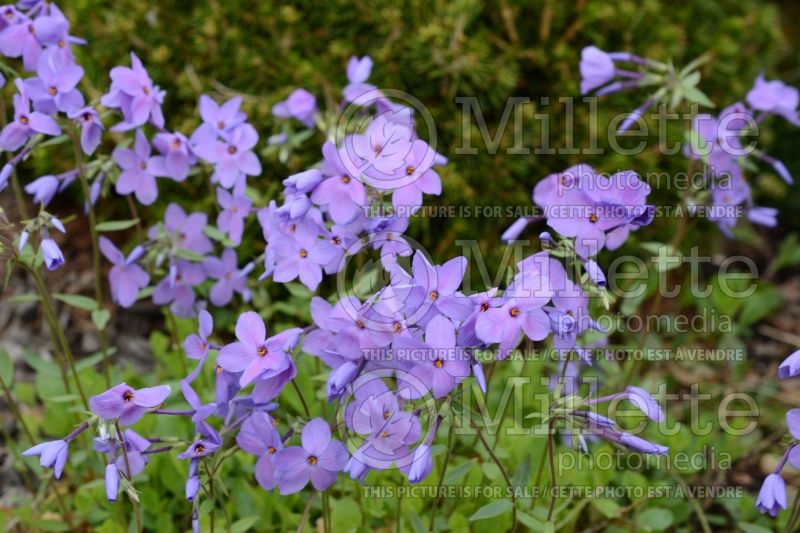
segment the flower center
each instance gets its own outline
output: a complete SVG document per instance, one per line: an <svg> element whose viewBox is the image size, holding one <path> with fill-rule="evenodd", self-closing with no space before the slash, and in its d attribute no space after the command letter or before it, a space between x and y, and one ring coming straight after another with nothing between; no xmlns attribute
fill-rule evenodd
<svg viewBox="0 0 800 533"><path fill-rule="evenodd" d="M57 46L61 48L64 48L66 45L65 41L62 39L57 42Z"/></svg>
<svg viewBox="0 0 800 533"><path fill-rule="evenodd" d="M149 95L150 94L150 90L149 87L145 86L144 86L142 90L145 95Z"/></svg>
<svg viewBox="0 0 800 533"><path fill-rule="evenodd" d="M356 327L360 329L365 329L365 325L361 320L357 320L355 323Z"/></svg>
<svg viewBox="0 0 800 533"><path fill-rule="evenodd" d="M92 118L90 113L84 113L81 117L83 121L87 122L91 121Z"/></svg>
<svg viewBox="0 0 800 533"><path fill-rule="evenodd" d="M267 449L268 453L273 454L276 452L276 448L272 446L269 446Z"/></svg>
<svg viewBox="0 0 800 533"><path fill-rule="evenodd" d="M592 214L589 218L589 221L592 223L596 223L598 219L598 218L596 214Z"/></svg>
<svg viewBox="0 0 800 533"><path fill-rule="evenodd" d="M134 394L132 390L126 390L123 394L123 400L127 402L129 402L133 400Z"/></svg>
<svg viewBox="0 0 800 533"><path fill-rule="evenodd" d="M261 357L263 357L267 355L268 351L265 346L261 346L257 351L258 355Z"/></svg>
<svg viewBox="0 0 800 533"><path fill-rule="evenodd" d="M515 317L517 317L520 313L520 311L517 307L513 308L509 311L510 316Z"/></svg>
<svg viewBox="0 0 800 533"><path fill-rule="evenodd" d="M480 305L480 311L483 312L487 311L489 308L489 304L486 302L485 302Z"/></svg>
<svg viewBox="0 0 800 533"><path fill-rule="evenodd" d="M24 116L21 116L19 120L23 125L27 125L29 122L29 121L28 117L23 115Z"/></svg>
<svg viewBox="0 0 800 533"><path fill-rule="evenodd" d="M223 369L221 366L217 365L216 366L215 371L216 375L220 375L223 371Z"/></svg>
<svg viewBox="0 0 800 533"><path fill-rule="evenodd" d="M386 431L384 431L379 435L383 438L387 438L389 435L390 434Z"/></svg>
<svg viewBox="0 0 800 533"><path fill-rule="evenodd" d="M349 184L351 180L352 179L348 176L346 175L341 177L341 182L344 184Z"/></svg>
<svg viewBox="0 0 800 533"><path fill-rule="evenodd" d="M141 170L146 170L147 166L147 163L143 161L139 164ZM181 239L185 239L185 236L182 236Z"/></svg>
<svg viewBox="0 0 800 533"><path fill-rule="evenodd" d="M232 280L233 276L234 275L230 272L227 272L224 276L225 279L229 281Z"/></svg>
<svg viewBox="0 0 800 533"><path fill-rule="evenodd" d="M415 171L416 170L415 167L411 166L408 166L405 171L408 176L412 175Z"/></svg>
<svg viewBox="0 0 800 533"><path fill-rule="evenodd" d="M50 96L55 96L57 93L58 92L56 87L52 86L50 86L47 91Z"/></svg>
<svg viewBox="0 0 800 533"><path fill-rule="evenodd" d="M181 143L180 139L176 138L174 138L172 142L172 148L174 149L178 149L181 147Z"/></svg>
<svg viewBox="0 0 800 533"><path fill-rule="evenodd" d="M232 154L236 154L237 150L237 147L235 146L229 146L227 150L229 154L234 155Z"/></svg>
<svg viewBox="0 0 800 533"><path fill-rule="evenodd" d="M34 34L35 36L35 30L33 25L31 23L28 27L28 30L30 34Z"/></svg>
<svg viewBox="0 0 800 533"><path fill-rule="evenodd" d="M393 332L398 333L402 330L402 326L399 322L395 322L392 324L392 328Z"/></svg>
<svg viewBox="0 0 800 533"><path fill-rule="evenodd" d="M429 298L433 301L434 301L438 299L439 295L438 291L434 290L432 290L429 294Z"/></svg>
<svg viewBox="0 0 800 533"><path fill-rule="evenodd" d="M217 125L218 129L224 129L225 127L225 122L223 121L219 121Z"/></svg>
<svg viewBox="0 0 800 533"><path fill-rule="evenodd" d="M201 444L197 444L195 447L195 455L201 455L205 450L205 446Z"/></svg>
<svg viewBox="0 0 800 533"><path fill-rule="evenodd" d="M316 465L318 461L317 457L312 455L307 458L308 465Z"/></svg>
<svg viewBox="0 0 800 533"><path fill-rule="evenodd" d="M434 363L434 366L437 368L443 368L444 364L444 363L441 359L437 359Z"/></svg>
<svg viewBox="0 0 800 533"><path fill-rule="evenodd" d="M299 252L299 256L302 258L306 258L308 256L308 252L304 249L301 249Z"/></svg>
<svg viewBox="0 0 800 533"><path fill-rule="evenodd" d="M383 414L384 420L388 420L391 416L391 412L389 410L385 410Z"/></svg>
<svg viewBox="0 0 800 533"><path fill-rule="evenodd" d="M334 236L331 240L334 244L338 245L341 244L342 240L339 236Z"/></svg>

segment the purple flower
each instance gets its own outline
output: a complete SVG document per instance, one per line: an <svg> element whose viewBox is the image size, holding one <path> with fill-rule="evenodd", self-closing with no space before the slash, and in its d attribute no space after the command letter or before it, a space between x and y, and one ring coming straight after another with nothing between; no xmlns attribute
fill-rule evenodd
<svg viewBox="0 0 800 533"><path fill-rule="evenodd" d="M259 484L266 490L272 490L275 485L275 462L276 454L283 450L283 444L271 417L264 412L254 412L242 425L241 429L237 436L236 441L241 449L258 457L255 467L255 477Z"/></svg>
<svg viewBox="0 0 800 533"><path fill-rule="evenodd" d="M131 425L140 419L148 409L156 407L162 403L170 393L170 386L164 385L136 390L122 383L98 395L91 397L89 403L93 412L105 420L119 419L120 424Z"/></svg>
<svg viewBox="0 0 800 533"><path fill-rule="evenodd" d="M405 173L406 161L411 153L414 146L414 133L412 128L407 125L398 123L383 115L379 115L373 120L362 134L357 134L348 138L345 144L347 150L341 156L350 174L358 176L363 172L374 175L375 186L382 190L391 190L410 183L411 179L405 179Z"/></svg>
<svg viewBox="0 0 800 533"><path fill-rule="evenodd" d="M114 245L108 238L101 236L99 240L100 250L109 262L113 265L109 273L109 282L112 298L118 305L126 308L132 306L137 299L139 291L148 285L150 278L146 271L136 263L144 253L144 249L140 247L135 248L127 258Z"/></svg>
<svg viewBox="0 0 800 533"><path fill-rule="evenodd" d="M800 375L800 349L794 352L781 363L779 367L778 374L780 379L785 379L799 375Z"/></svg>
<svg viewBox="0 0 800 533"><path fill-rule="evenodd" d="M196 297L193 287L203 282L206 278L202 266L198 264L183 260L178 260L170 267L169 275L157 284L153 293L153 302L157 305L171 304L170 308L177 316L188 317L195 315L194 305Z"/></svg>
<svg viewBox="0 0 800 533"><path fill-rule="evenodd" d="M58 191L60 183L59 179L53 175L49 175L47 176L43 176L33 181L25 187L25 191L29 194L33 196L34 202L39 203L45 206L49 204Z"/></svg>
<svg viewBox="0 0 800 533"><path fill-rule="evenodd" d="M777 516L780 511L787 508L786 488L783 478L777 473L772 473L766 477L760 490L756 505L760 512L765 514L769 513L773 517Z"/></svg>
<svg viewBox="0 0 800 533"><path fill-rule="evenodd" d="M433 465L430 446L424 443L419 446L416 449L413 456L410 469L408 473L408 479L410 483L414 484L418 483L428 475L432 471Z"/></svg>
<svg viewBox="0 0 800 533"><path fill-rule="evenodd" d="M169 177L176 181L181 182L185 180L189 173L190 169L196 162L196 158L190 146L189 141L183 134L177 132L173 133L160 133L155 135L153 139L153 144L161 155L154 158L157 162L157 168L162 172L164 176Z"/></svg>
<svg viewBox="0 0 800 533"><path fill-rule="evenodd" d="M15 10L13 12L8 10L8 6L4 6L4 15L14 22L3 29L0 33L0 53L9 58L22 57L25 70L30 71L35 71L43 48L36 37L36 21L30 20L24 15Z"/></svg>
<svg viewBox="0 0 800 533"><path fill-rule="evenodd" d="M581 257L586 258L596 255L606 244L607 236L612 247L621 245L630 230L649 223L652 219L652 208L645 203L650 190L649 185L644 182L633 171L622 171L609 176L598 175L591 173L583 176L576 186L566 190L562 200L554 206L545 206L548 224L563 236L575 238L575 250Z"/></svg>
<svg viewBox="0 0 800 533"><path fill-rule="evenodd" d="M666 455L669 450L667 447L656 444L631 434L622 432L618 438L619 442L632 450L655 455Z"/></svg>
<svg viewBox="0 0 800 533"><path fill-rule="evenodd" d="M786 415L787 426L790 432L795 439L800 439L800 408L796 408L788 411Z"/></svg>
<svg viewBox="0 0 800 533"><path fill-rule="evenodd" d="M59 480L68 457L68 442L65 440L57 440L38 444L22 452L22 456L40 456L40 465L47 468L53 468L55 478Z"/></svg>
<svg viewBox="0 0 800 533"><path fill-rule="evenodd" d="M299 277L300 281L313 292L322 280L322 268L334 258L334 250L328 247L326 243L317 239L317 235L296 233L295 237L287 236L270 241L270 247L274 247L277 261L273 275L273 280L280 283L286 283Z"/></svg>
<svg viewBox="0 0 800 533"><path fill-rule="evenodd" d="M58 269L65 261L63 254L59 247L51 238L47 237L42 239L40 247L46 267L51 271Z"/></svg>
<svg viewBox="0 0 800 533"><path fill-rule="evenodd" d="M250 293L246 286L246 276L253 267L252 263L241 270L238 269L236 252L228 247L223 252L220 258L208 257L203 261L203 267L207 276L217 280L210 292L209 297L212 304L219 307L227 305L233 297L234 292L241 294L244 300L249 301Z"/></svg>
<svg viewBox="0 0 800 533"><path fill-rule="evenodd" d="M210 348L208 338L211 334L213 330L213 317L205 310L201 310L199 314L199 323L198 334L190 334L184 341L183 346L187 356L191 359L203 361L206 357Z"/></svg>
<svg viewBox="0 0 800 533"><path fill-rule="evenodd" d="M649 418L656 422L660 422L663 421L664 417L663 411L657 401L655 401L647 391L638 387L632 386L628 386L626 389L625 397L630 401Z"/></svg>
<svg viewBox="0 0 800 533"><path fill-rule="evenodd" d="M209 238L203 233L207 224L207 214L200 212L187 214L179 204L171 203L167 208L165 215L164 225L175 241L175 244L181 248L192 251L198 254L203 255L210 253L214 248Z"/></svg>
<svg viewBox="0 0 800 533"><path fill-rule="evenodd" d="M112 463L106 465L105 478L106 493L108 501L115 502L117 498L119 487L119 472L116 464Z"/></svg>
<svg viewBox="0 0 800 533"><path fill-rule="evenodd" d="M282 368L291 351L299 340L301 328L292 328L267 339L266 328L262 318L255 312L250 311L244 313L238 318L235 330L238 341L227 345L221 349L216 363L225 370L234 373L243 372L239 380L240 385L244 387L262 374Z"/></svg>
<svg viewBox="0 0 800 533"><path fill-rule="evenodd" d="M353 55L348 62L346 73L349 84L343 90L344 99L353 103L360 95L377 89L374 85L365 83L370 76L373 65L372 59L367 55L360 59Z"/></svg>
<svg viewBox="0 0 800 533"><path fill-rule="evenodd" d="M316 111L316 99L314 95L302 88L297 88L286 99L275 104L272 109L272 114L281 119L295 118L310 128L314 125L313 115Z"/></svg>
<svg viewBox="0 0 800 533"><path fill-rule="evenodd" d="M77 121L81 128L81 146L83 151L87 156L93 154L100 143L104 127L96 111L91 107L86 107L69 113L69 118Z"/></svg>
<svg viewBox="0 0 800 533"><path fill-rule="evenodd" d="M127 131L143 125L149 120L155 126L160 129L164 127L164 119L161 106L166 93L153 83L138 57L131 51L131 67L115 67L111 70L110 75L112 82L109 92L101 98L101 103L108 108L119 108L123 115L123 121L114 126L111 130L118 131Z"/></svg>
<svg viewBox="0 0 800 533"><path fill-rule="evenodd" d="M774 208L754 206L747 209L747 216L751 223L769 227L773 227L777 226L777 220L778 210Z"/></svg>
<svg viewBox="0 0 800 533"><path fill-rule="evenodd" d="M246 114L240 111L242 101L241 97L234 97L219 105L210 97L206 95L201 95L199 101L199 113L204 123L192 134L191 141L193 145L204 144L208 142L213 142L216 138L224 135L245 122Z"/></svg>
<svg viewBox="0 0 800 533"><path fill-rule="evenodd" d="M581 53L580 70L581 77L580 88L581 94L585 95L593 90L602 86L612 80L615 76L615 67L613 59L609 54L594 46L588 46L583 49Z"/></svg>
<svg viewBox="0 0 800 533"><path fill-rule="evenodd" d="M366 199L366 194L363 184L358 180L346 173L326 178L315 188L311 196L311 200L318 205L327 206L333 221L338 224L348 224L362 209ZM331 141L326 141L323 150L326 160L334 160L338 157L337 150Z"/></svg>
<svg viewBox="0 0 800 533"><path fill-rule="evenodd" d="M198 459L213 454L219 447L219 443L205 439L200 439L191 444L186 450L176 457L180 459ZM187 497L189 493L188 486L187 488Z"/></svg>
<svg viewBox="0 0 800 533"><path fill-rule="evenodd" d="M261 173L261 165L256 155L252 150L258 140L258 134L252 125L246 123L238 126L230 132L225 133L222 141L197 145L195 149L196 153L206 161L215 165L215 171L212 177L212 182L217 183L226 188L231 188L243 176L254 176Z"/></svg>
<svg viewBox="0 0 800 533"><path fill-rule="evenodd" d="M746 100L751 108L768 113L773 113L781 116L796 126L800 126L800 115L798 115L797 107L800 102L800 92L795 88L787 85L779 80L767 81L761 73L756 79L753 88L747 93Z"/></svg>
<svg viewBox="0 0 800 533"><path fill-rule="evenodd" d="M475 324L475 330L478 338L487 343L499 343L500 355L504 356L518 344L522 332L532 340L543 340L550 333L550 320L542 309L550 298L546 290L539 295L529 296L526 291L513 288L505 292L501 307L489 308L478 317Z"/></svg>
<svg viewBox="0 0 800 533"><path fill-rule="evenodd" d="M37 111L31 112L29 99L23 82L18 78L15 82L19 92L14 95L14 120L6 125L0 133L0 147L8 151L14 151L21 147L30 137L37 133L54 136L61 134L61 130L55 120L43 113Z"/></svg>
<svg viewBox="0 0 800 533"><path fill-rule="evenodd" d="M244 229L244 222L251 212L252 207L252 203L243 192L237 191L235 187L233 193L222 188L218 188L216 193L218 202L222 210L217 218L217 226L219 230L226 234L233 244L237 247L241 242L241 240Z"/></svg>
<svg viewBox="0 0 800 533"><path fill-rule="evenodd" d="M308 422L303 429L301 438L303 447L289 447L279 452L276 458L276 478L280 494L285 495L295 493L304 488L310 480L316 490L323 491L330 487L335 481L337 473L343 470L348 460L349 456L345 447L341 442L332 440L330 430L326 422L320 418L315 418Z"/></svg>
<svg viewBox="0 0 800 533"><path fill-rule="evenodd" d="M84 72L80 66L73 64L65 64L55 56L50 54L45 54L40 57L37 69L37 77L24 80L27 90L36 110L51 115L59 112L70 113L84 106L84 97L76 87Z"/></svg>
<svg viewBox="0 0 800 533"><path fill-rule="evenodd" d="M151 149L149 142L141 129L137 129L133 149L117 147L112 154L112 158L122 170L116 185L116 193L123 195L134 193L138 201L144 205L150 205L157 199L158 191L155 175L162 175L163 168L160 161L155 157L150 157Z"/></svg>
<svg viewBox="0 0 800 533"><path fill-rule="evenodd" d="M435 398L442 398L455 388L457 384L470 375L470 358L462 348L456 345L455 325L445 316L440 315L433 318L426 326L424 342L419 341L410 336L399 337L393 347L400 360L413 362L414 366L410 373L414 378L419 381L432 392Z"/></svg>

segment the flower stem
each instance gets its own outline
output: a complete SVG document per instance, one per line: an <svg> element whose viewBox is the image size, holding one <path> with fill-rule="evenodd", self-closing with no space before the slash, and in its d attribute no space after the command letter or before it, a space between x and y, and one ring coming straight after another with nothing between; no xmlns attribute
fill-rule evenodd
<svg viewBox="0 0 800 533"><path fill-rule="evenodd" d="M307 522L310 511L311 505L317 492L313 490L309 497L307 502L300 522L296 531L298 533L302 533L305 523Z"/></svg>
<svg viewBox="0 0 800 533"><path fill-rule="evenodd" d="M445 457L437 484L437 497L434 501L431 511L431 515L429 523L429 530L433 531L436 514L441 501L439 494L441 494L438 489L443 484L445 475L452 455L452 442L454 434L455 423L451 420L450 428L448 433L448 437L446 446L447 452Z"/></svg>
<svg viewBox="0 0 800 533"><path fill-rule="evenodd" d="M132 483L132 478L130 465L128 457L126 444L118 422L116 422L115 426L119 441L120 441L128 480ZM138 533L142 533L142 527L141 512L137 502L129 495L129 498L133 507L137 530Z"/></svg>
<svg viewBox="0 0 800 533"><path fill-rule="evenodd" d="M509 531L515 531L517 523L516 512L516 496L511 479L506 469L502 463L494 453L491 446L487 442L478 427L476 425L475 429L479 440L482 444L492 460L496 465L500 471L509 489L512 505L512 525Z"/></svg>
<svg viewBox="0 0 800 533"><path fill-rule="evenodd" d="M295 380L290 380L302 404L305 414L307 418L311 418L310 411L307 404L302 392Z"/></svg>
<svg viewBox="0 0 800 533"><path fill-rule="evenodd" d="M11 177L12 188L16 199L17 207L20 217L24 220L29 218L29 216L22 189L20 185L15 166L12 172ZM8 122L4 99L0 93L0 128L5 128ZM12 157L10 153L7 153L6 161L10 161Z"/></svg>
<svg viewBox="0 0 800 533"><path fill-rule="evenodd" d="M82 387L76 367L74 358L63 330L58 321L42 279L40 273L34 268L21 263L26 268L33 278L42 303L45 314L48 318L48 322L53 329L58 340L61 345L62 350L68 361L75 382L85 410L89 410L89 405Z"/></svg>
<svg viewBox="0 0 800 533"><path fill-rule="evenodd" d="M101 309L103 305L103 296L102 275L100 259L99 240L98 233L96 227L96 216L90 196L90 188L82 160L82 155L79 137L75 131L72 134L75 162L78 170L79 178L87 206L89 219L90 233L92 244L95 298ZM106 386L111 388L110 365L108 351L108 339L105 328L98 330L101 351L103 356L103 370Z"/></svg>

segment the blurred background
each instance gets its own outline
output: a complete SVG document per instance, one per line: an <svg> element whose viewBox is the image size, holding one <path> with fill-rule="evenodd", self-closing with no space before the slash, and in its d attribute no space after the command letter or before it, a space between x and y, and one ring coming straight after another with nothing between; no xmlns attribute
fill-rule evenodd
<svg viewBox="0 0 800 533"><path fill-rule="evenodd" d="M515 142L512 126L505 132L497 154L457 155L453 150L462 143L462 108L455 97L476 96L491 132L499 124L509 96L550 97L551 137L555 148L564 144L564 110L557 97L578 95L580 49L591 44L610 51L623 50L681 66L708 52L700 88L721 108L744 98L758 73L800 86L797 24L800 3L792 1L730 0L510 1L341 0L326 2L175 0L162 2L71 0L62 6L72 25L72 33L90 41L86 50L77 49L92 99L106 91L109 69L128 60L131 49L142 59L153 80L168 92L164 108L168 129L189 132L197 125L196 102L202 92L221 97L239 95L264 141L282 127L270 114L271 107L299 86L313 92L321 105L337 106L349 56L371 55L375 63L370 81L380 87L404 90L422 101L435 119L440 149L451 161L440 171L444 189L440 198L425 196L426 205L531 205L531 187L542 177L582 161L604 171L632 169L640 173L686 171L684 157L660 155L655 144L634 158L617 155L507 155L504 150ZM590 480L598 483L643 484L680 479L745 487L749 491L743 499L702 501L704 513L716 530L736 530L743 521L755 533L783 525L757 515L751 505L763 477L777 463L786 407L800 404L800 392L774 379L776 366L800 340L800 286L797 281L800 186L788 187L767 166L746 176L758 192L756 203L780 209L777 229L740 227L735 240L726 240L708 220L693 221L683 241L683 252L696 245L715 258L739 253L754 259L763 277L751 301L729 301L716 292L702 301L684 293L647 311L691 316L705 310L734 317L734 330L661 337L649 335L619 341L633 346L727 346L747 348L748 358L741 364L652 363L639 368L639 383L653 391L664 382L670 392L688 391L694 382L713 397L700 417L712 421L719 397L741 389L755 396L761 408L758 430L741 439L715 433L701 438L685 430L665 443L678 450L700 450L711 443L733 455L733 465L721 472L693 468L680 472L599 472ZM151 369L154 355L162 375L179 376L178 352L162 329L159 310L143 304L114 321L119 359L134 369ZM505 251L498 238L512 219L416 219L408 232L439 261L460 253L455 240L476 238L492 274ZM620 503L595 503L582 520L592 517L609 530L634 530L657 519L678 531L698 530L697 508L685 501L667 500L625 507ZM183 463L161 456L141 497L149 522L162 531L173 529L172 516L188 525L182 500ZM289 514L301 512L304 501L264 495L246 474L232 477L230 491L239 516L258 514L271 520L262 530L283 530L296 522ZM336 531L386 524L394 502L361 502L355 483L345 482L333 502ZM280 180L319 161L322 136L317 133L283 164L272 154L262 154L263 175L249 184L264 191L278 191ZM800 179L800 160L796 157L800 131L780 119L771 118L759 143ZM195 210L214 210L208 188L162 180L160 202L142 214L146 227L160 219L170 197ZM89 238L71 230L66 272L53 279L54 288L89 286ZM278 286L255 296L284 322L307 319L307 294L290 293ZM599 99L598 123L602 132L613 115L635 109L648 94L636 90ZM638 233L622 252L650 257L638 244L673 234L677 220L662 217ZM513 466L540 456L545 442L509 441L502 460ZM71 161L56 156L28 161L25 175L33 177L71 168ZM461 531L474 508L465 501L440 512L441 525ZM547 110L525 105L524 145L535 147L539 141L533 115ZM406 530L422 530L425 501L408 502ZM575 146L588 145L587 106L576 110ZM129 219L123 200L100 204L100 219ZM6 342L14 324L25 323L25 316L5 305L0 316ZM92 329L75 321L71 341L91 353L96 342L83 333ZM487 466L464 475L464 482L503 481ZM258 252L260 229L251 223L241 253ZM676 205L677 193L668 189L655 189L652 198L657 205ZM74 198L57 198L52 211L73 212L80 193L73 187ZM469 524L473 531L496 531L506 523L498 520ZM48 384L37 382L35 391L22 385L19 396L32 401ZM701 270L708 284L720 282L715 263ZM466 442L455 449L463 464L475 454ZM77 502L87 514L98 500L94 492ZM214 317L223 328L236 318L229 309ZM681 404L668 416L681 421L688 415L688 404ZM171 334L181 338L194 326L181 322ZM564 483L587 481L587 471L564 479ZM638 512L648 507L657 511L642 521ZM117 531L111 518L98 530ZM508 364L503 372L511 376L521 369ZM21 346L30 340L20 335L10 340ZM598 147L608 149L608 141L599 135ZM476 144L481 134L475 127L471 137ZM672 273L673 282L689 272ZM669 133L680 141L682 130ZM47 418L33 423L47 427Z"/></svg>

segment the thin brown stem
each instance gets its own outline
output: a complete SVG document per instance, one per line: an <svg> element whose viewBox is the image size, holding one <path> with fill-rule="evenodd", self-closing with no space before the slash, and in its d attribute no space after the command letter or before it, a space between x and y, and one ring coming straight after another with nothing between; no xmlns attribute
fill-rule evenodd
<svg viewBox="0 0 800 533"><path fill-rule="evenodd" d="M119 441L120 441L123 455L124 463L126 470L126 476L129 482L132 482L132 477L130 465L127 452L127 448L122 431L121 430L118 422L116 422L115 426ZM138 533L142 533L142 527L141 512L137 502L132 498L130 498L131 503L134 510L134 514Z"/></svg>
<svg viewBox="0 0 800 533"><path fill-rule="evenodd" d="M103 292L102 275L98 232L96 226L96 216L90 195L90 188L82 160L82 155L79 136L74 131L72 134L75 162L78 170L79 178L88 210L90 233L92 244L95 298L99 307L103 308ZM106 386L111 387L110 366L108 351L108 338L105 328L98 330L101 351L103 356L103 370Z"/></svg>
<svg viewBox="0 0 800 533"><path fill-rule="evenodd" d="M314 498L316 494L316 490L312 490L312 491L307 502L300 522L296 531L296 533L302 533L304 526L308 519L310 513L310 509Z"/></svg>
<svg viewBox="0 0 800 533"><path fill-rule="evenodd" d="M478 427L475 428L478 439L482 444L485 449L492 460L496 465L500 471L508 487L512 503L512 522L511 531L515 530L517 525L516 496L511 479L505 467L495 454Z"/></svg>

